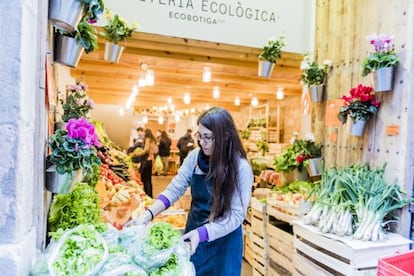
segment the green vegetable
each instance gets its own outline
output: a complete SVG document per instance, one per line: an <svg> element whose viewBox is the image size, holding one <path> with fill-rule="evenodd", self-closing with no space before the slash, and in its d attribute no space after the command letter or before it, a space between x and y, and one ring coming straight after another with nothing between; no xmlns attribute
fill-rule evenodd
<svg viewBox="0 0 414 276"><path fill-rule="evenodd" d="M93 225L85 224L67 232L62 238L56 251L52 258L51 268L55 272L51 275L85 275L98 270L105 259L107 255L107 249L106 244L102 237L95 229Z"/></svg>
<svg viewBox="0 0 414 276"><path fill-rule="evenodd" d="M174 254L171 255L171 256L165 264L160 267L154 269L149 272L149 276L161 276L166 274L170 275L174 273L175 274L174 272L177 272L178 260L177 256Z"/></svg>
<svg viewBox="0 0 414 276"><path fill-rule="evenodd" d="M99 197L94 189L85 183L77 183L71 193L65 194L59 194L54 197L50 210L48 219L49 229L49 235L51 235L59 229L65 230L73 228L81 224L91 223L94 224L101 224L102 220L100 214L100 208L98 203Z"/></svg>
<svg viewBox="0 0 414 276"><path fill-rule="evenodd" d="M180 234L179 230L174 230L171 224L165 223L155 223L151 228L149 232L142 245L142 250L146 255L151 256L159 252L159 250L163 250L171 247L172 246L177 244L179 240Z"/></svg>

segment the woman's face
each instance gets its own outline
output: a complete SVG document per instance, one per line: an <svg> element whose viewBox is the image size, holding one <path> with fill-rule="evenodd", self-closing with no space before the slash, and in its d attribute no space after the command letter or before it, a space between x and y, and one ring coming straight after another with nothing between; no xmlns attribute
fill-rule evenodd
<svg viewBox="0 0 414 276"><path fill-rule="evenodd" d="M201 148L203 151L205 155L209 156L213 153L214 147L214 137L212 133L209 129L205 127L201 124L199 124L198 128L197 139L199 143Z"/></svg>

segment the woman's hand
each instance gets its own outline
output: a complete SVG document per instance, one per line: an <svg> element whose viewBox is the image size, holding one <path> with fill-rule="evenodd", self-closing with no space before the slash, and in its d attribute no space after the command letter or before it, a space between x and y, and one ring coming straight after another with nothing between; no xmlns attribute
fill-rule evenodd
<svg viewBox="0 0 414 276"><path fill-rule="evenodd" d="M151 211L148 209L147 209L137 218L128 222L123 226L126 227L127 227L139 225L145 225L149 223L152 219L153 218L152 215Z"/></svg>
<svg viewBox="0 0 414 276"><path fill-rule="evenodd" d="M195 229L183 235L181 239L185 242L189 242L190 246L191 254L194 254L199 244L199 242L200 240L198 231Z"/></svg>

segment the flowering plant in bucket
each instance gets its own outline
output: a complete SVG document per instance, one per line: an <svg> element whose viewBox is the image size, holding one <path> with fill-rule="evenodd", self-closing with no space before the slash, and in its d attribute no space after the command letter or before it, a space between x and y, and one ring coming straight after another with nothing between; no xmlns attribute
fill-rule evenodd
<svg viewBox="0 0 414 276"><path fill-rule="evenodd" d="M67 85L67 95L65 101L61 100L62 106L64 112L62 116L62 120L67 123L71 119L78 119L83 117L87 117L89 111L93 108L94 102L90 99L86 95L88 88L86 84L79 81L76 85Z"/></svg>
<svg viewBox="0 0 414 276"><path fill-rule="evenodd" d="M50 138L47 145L51 148L51 153L48 157L49 161L56 164L56 170L59 174L70 173L79 169L83 169L90 173L93 171L93 165L100 165L100 160L97 154L97 147L100 147L100 143L97 135L95 131L95 126L85 118L81 118L79 119L70 119L66 126L66 130L58 129Z"/></svg>
<svg viewBox="0 0 414 276"><path fill-rule="evenodd" d="M371 87L360 84L356 87L350 89L350 96L344 95L340 98L344 101L344 106L341 107L338 114L338 118L342 124L346 123L348 116L350 116L354 121L361 120L368 121L371 117L377 113L381 103L376 100L374 89Z"/></svg>
<svg viewBox="0 0 414 276"><path fill-rule="evenodd" d="M314 85L320 85L324 83L326 74L327 74L328 70L332 65L332 62L328 60L324 60L323 65L319 65L313 60L312 59L309 54L305 54L304 57L303 61L301 63L300 68L302 72L301 78L304 84L309 86Z"/></svg>
<svg viewBox="0 0 414 276"><path fill-rule="evenodd" d="M291 143L280 155L274 158L274 162L275 170L281 172L288 172L297 169L301 172L308 164L307 160L313 158L317 158L322 156L322 149L323 145L315 143L315 138L312 133L308 133L304 139L297 139L296 135L292 138Z"/></svg>
<svg viewBox="0 0 414 276"><path fill-rule="evenodd" d="M259 59L264 59L270 62L275 63L276 63L277 58L281 57L283 47L285 46L285 42L284 41L285 37L282 33L278 39L273 38L269 38L267 43L268 44L263 47L263 51L259 54Z"/></svg>
<svg viewBox="0 0 414 276"><path fill-rule="evenodd" d="M132 25L128 25L126 21L122 18L117 15L113 15L109 9L106 9L105 16L107 20L106 24L103 28L103 32L100 33L106 40L112 43L117 44L120 40L124 40L129 37L131 37L133 33L138 27L137 23L133 23Z"/></svg>
<svg viewBox="0 0 414 276"><path fill-rule="evenodd" d="M394 37L390 35L386 34L378 34L374 33L366 37L370 42L370 44L374 46L376 52L369 53L367 57L363 61L361 67L361 75L366 76L370 73L380 68L397 66L399 62L399 59L395 51L394 45L392 41Z"/></svg>

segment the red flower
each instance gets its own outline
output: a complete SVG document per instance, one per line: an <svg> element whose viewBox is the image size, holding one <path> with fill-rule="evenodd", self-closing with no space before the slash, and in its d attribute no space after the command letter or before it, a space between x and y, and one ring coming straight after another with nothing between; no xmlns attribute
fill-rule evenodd
<svg viewBox="0 0 414 276"><path fill-rule="evenodd" d="M302 163L304 158L303 157L302 155L298 155L296 158L296 160L300 165Z"/></svg>

